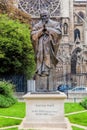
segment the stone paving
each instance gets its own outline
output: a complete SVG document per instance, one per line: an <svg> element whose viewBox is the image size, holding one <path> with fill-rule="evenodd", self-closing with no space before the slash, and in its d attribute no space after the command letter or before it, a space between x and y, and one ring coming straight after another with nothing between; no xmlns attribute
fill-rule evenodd
<svg viewBox="0 0 87 130"><path fill-rule="evenodd" d="M81 128L85 130L87 130L87 127L75 124L71 123L71 125L76 127Z"/></svg>
<svg viewBox="0 0 87 130"><path fill-rule="evenodd" d="M87 112L87 110L83 110L83 111L74 112L66 114L64 115L66 116L75 114Z"/></svg>
<svg viewBox="0 0 87 130"><path fill-rule="evenodd" d="M19 126L17 125L13 125L15 126L11 126L0 128L0 130L6 130L10 128L17 128Z"/></svg>

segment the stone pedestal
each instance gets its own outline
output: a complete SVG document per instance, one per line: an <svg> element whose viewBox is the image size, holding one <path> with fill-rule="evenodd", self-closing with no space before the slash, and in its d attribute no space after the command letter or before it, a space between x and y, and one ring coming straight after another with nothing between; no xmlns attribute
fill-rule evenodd
<svg viewBox="0 0 87 130"><path fill-rule="evenodd" d="M36 91L41 92L42 92L45 91L43 92L47 91L47 85L48 83L46 82L49 82L49 91L51 91L55 90L56 83L54 75L55 77L56 74L55 69L50 69L50 73L49 77L45 76L44 77L37 75L36 76L35 84L36 88ZM48 79L50 81L47 81L47 77Z"/></svg>
<svg viewBox="0 0 87 130"><path fill-rule="evenodd" d="M26 116L21 124L19 128L19 130L26 130L30 129L37 130L71 130L71 127L69 122L68 119L64 118L64 99L66 98L65 94L61 93L33 93L31 94L29 93L25 95L24 98L26 102Z"/></svg>

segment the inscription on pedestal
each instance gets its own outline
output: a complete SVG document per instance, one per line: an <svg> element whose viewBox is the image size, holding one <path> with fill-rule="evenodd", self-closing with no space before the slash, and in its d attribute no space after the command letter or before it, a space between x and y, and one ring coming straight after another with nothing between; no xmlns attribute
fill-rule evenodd
<svg viewBox="0 0 87 130"><path fill-rule="evenodd" d="M55 116L57 114L58 116L58 106L57 108L55 104L49 104L51 103L47 104L35 104L32 109L32 114L35 116L46 116L44 117L49 116Z"/></svg>

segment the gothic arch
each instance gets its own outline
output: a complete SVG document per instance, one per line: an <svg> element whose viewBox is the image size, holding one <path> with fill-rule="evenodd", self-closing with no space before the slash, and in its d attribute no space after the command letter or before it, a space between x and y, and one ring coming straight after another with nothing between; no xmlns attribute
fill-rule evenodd
<svg viewBox="0 0 87 130"><path fill-rule="evenodd" d="M78 15L83 19L84 19L84 14L81 10L79 13L78 11ZM82 23L82 20L78 17L77 21L78 23Z"/></svg>
<svg viewBox="0 0 87 130"><path fill-rule="evenodd" d="M81 48L79 47L77 47L77 49L76 47L72 53L71 58L71 74L76 74L76 67L77 63L78 53L81 52Z"/></svg>
<svg viewBox="0 0 87 130"><path fill-rule="evenodd" d="M80 40L80 30L76 28L74 31L74 41L76 41L77 36Z"/></svg>

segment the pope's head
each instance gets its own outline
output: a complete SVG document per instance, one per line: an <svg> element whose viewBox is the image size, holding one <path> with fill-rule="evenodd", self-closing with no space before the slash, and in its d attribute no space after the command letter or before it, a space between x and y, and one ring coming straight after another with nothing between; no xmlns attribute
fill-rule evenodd
<svg viewBox="0 0 87 130"><path fill-rule="evenodd" d="M42 10L40 13L40 17L42 21L43 22L47 23L50 17L50 15L48 11L46 10Z"/></svg>

